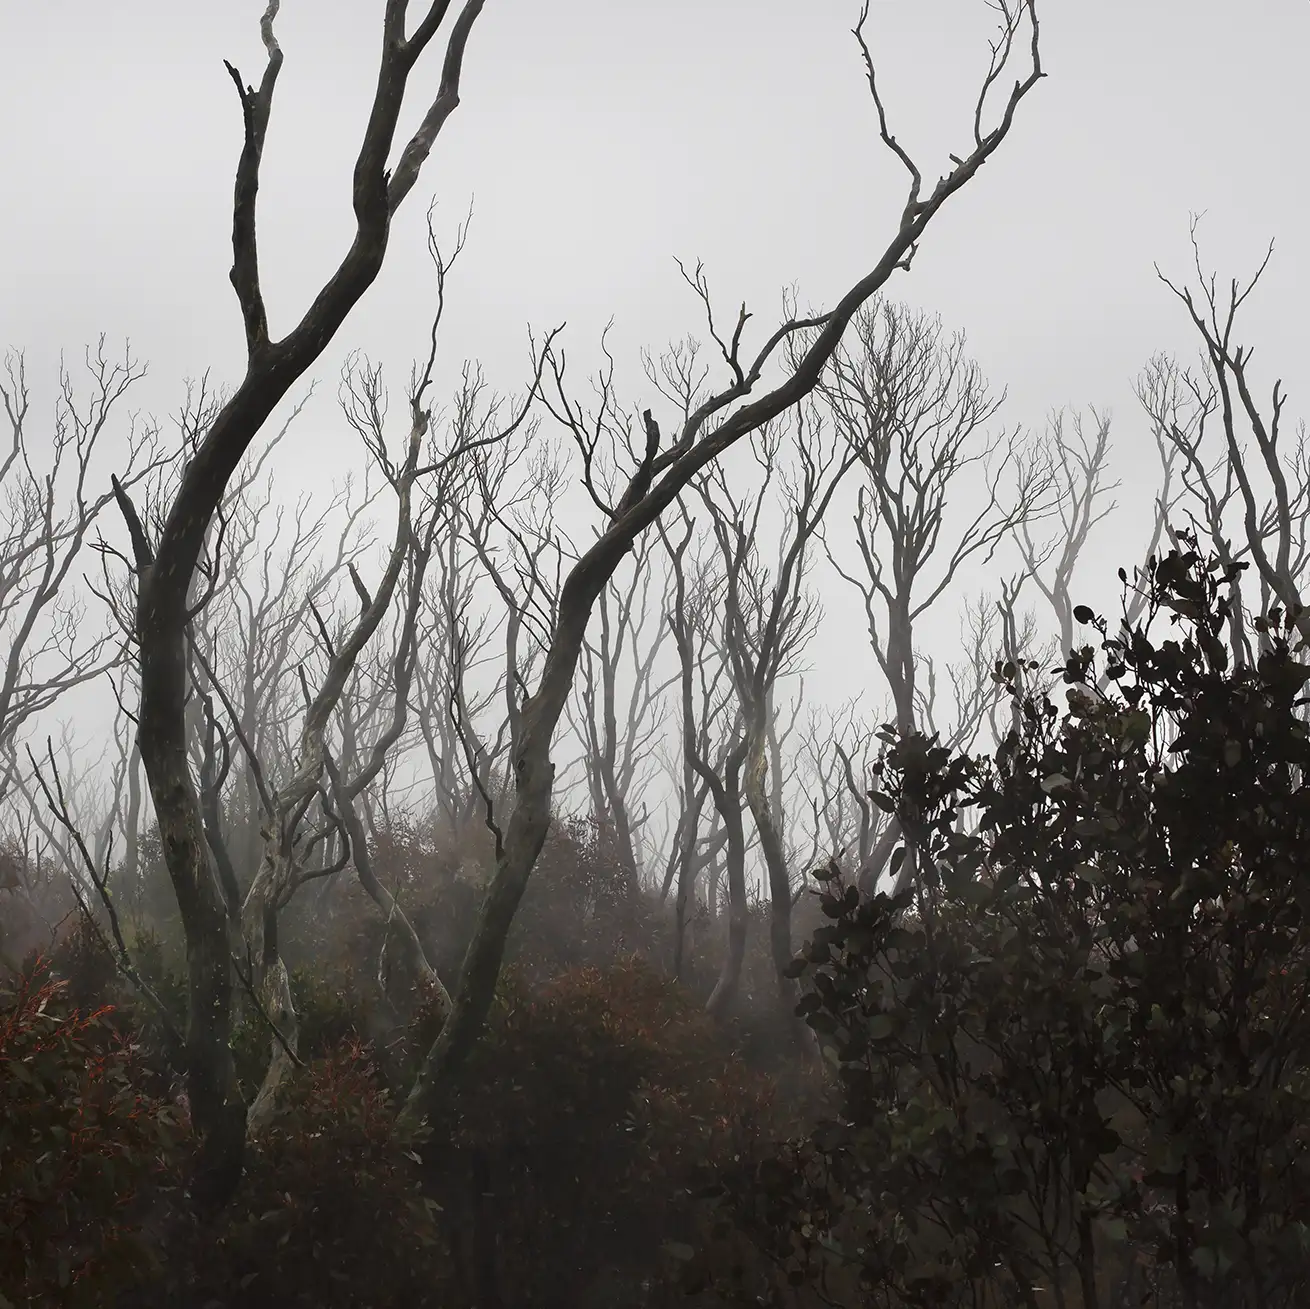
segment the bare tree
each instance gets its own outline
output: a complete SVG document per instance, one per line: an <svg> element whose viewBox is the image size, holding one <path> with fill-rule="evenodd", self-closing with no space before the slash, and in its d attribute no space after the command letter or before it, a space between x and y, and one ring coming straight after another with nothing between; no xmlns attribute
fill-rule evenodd
<svg viewBox="0 0 1310 1309"><path fill-rule="evenodd" d="M557 615L535 690L525 703L514 756L516 802L463 966L452 1013L424 1060L401 1117L401 1131L408 1132L421 1123L435 1084L465 1060L484 1024L493 996L510 927L549 828L555 772L550 746L568 698L594 604L637 538L653 525L697 475L727 449L802 401L818 384L854 315L910 260L933 217L971 179L1007 136L1019 104L1041 78L1037 14L1034 0L998 0L1002 34L995 40L974 115L972 146L925 196L920 170L889 129L872 58L863 35L867 7L855 28L883 141L909 172L910 185L897 230L874 266L851 286L832 311L801 320L791 318L774 331L753 359L742 356L742 339L748 318L744 305L727 340L718 332L704 278L698 273L694 283L706 309L708 330L722 352L729 379L681 423L672 443L663 448L659 424L650 410L644 415L644 449L631 451L634 471L621 498L608 503L586 475L599 441L571 426L584 461L584 481L609 525L572 566L560 589ZM1031 65L1011 89L997 126L984 132L983 117L990 92L1010 61L1027 22ZM778 386L744 404L785 342L802 332L813 332L812 339Z"/></svg>
<svg viewBox="0 0 1310 1309"><path fill-rule="evenodd" d="M126 650L111 626L90 620L84 602L69 590L70 575L80 561L112 493L97 490L99 460L116 459L129 487L150 478L164 463L155 426L130 422L122 449L105 454L126 394L146 372L127 349L120 361L110 361L103 336L95 349L84 353L88 387L81 389L61 362L52 426L32 441L30 393L23 354L6 354L0 393L9 430L7 448L0 452L0 694L0 801L14 781L19 737L26 726L70 690L97 677L119 661Z"/></svg>
<svg viewBox="0 0 1310 1309"><path fill-rule="evenodd" d="M761 474L758 490L749 498L735 496L719 464L697 481L697 488L710 517L725 579L722 601L721 654L727 665L735 693L745 749L741 777L742 791L753 818L765 866L770 906L770 948L781 996L789 1010L794 989L784 975L792 960L791 915L794 893L786 846L785 817L771 784L776 747L776 703L779 681L793 672L820 619L819 603L806 584L811 549L832 498L859 456L859 446L826 432L813 406L798 405L787 418L796 425L791 445L794 468L782 457L782 420L762 427L750 440ZM783 522L761 527L777 481ZM760 553L762 531L778 541L776 560L767 564Z"/></svg>
<svg viewBox="0 0 1310 1309"><path fill-rule="evenodd" d="M175 1057L182 1043L167 1006L135 966L127 946L117 908L108 886L112 862L112 834L103 844L103 850L93 852L83 835L83 823L73 813L51 742L48 737L43 768L29 748L28 755L34 776L51 815L64 838L64 859L73 893L83 917L119 970L150 1005ZM108 922L110 938L101 931L96 913L83 890L82 878L95 894Z"/></svg>
<svg viewBox="0 0 1310 1309"><path fill-rule="evenodd" d="M806 788L811 797L812 844L816 860L825 846L829 862L851 869L860 885L871 886L869 869L880 870L890 852L880 853L879 843L889 827L885 815L870 799L877 742L866 715L860 711L858 701L834 710L814 710L801 740Z"/></svg>
<svg viewBox="0 0 1310 1309"><path fill-rule="evenodd" d="M584 745L583 764L593 817L614 837L627 894L634 899L640 892L640 845L650 809L637 806L636 795L647 792L658 763L651 748L665 721L664 684L658 662L668 633L657 607L650 603L656 579L651 539L636 542L625 577L602 590L596 605L597 634L584 642L576 700L569 715L572 728Z"/></svg>
<svg viewBox="0 0 1310 1309"><path fill-rule="evenodd" d="M494 696L480 695L470 677L476 636L485 626L461 610L449 609L448 710L468 779L479 801L484 822L499 858L513 790L508 776L521 734L528 687L539 665L555 620L563 562L570 545L557 523L557 509L565 484L559 453L537 441L535 423L524 428L521 439L484 447L470 464L469 493L461 499L457 529L469 546L503 620L490 626L500 636ZM475 711L481 708L483 717L494 704L495 730L479 725Z"/></svg>
<svg viewBox="0 0 1310 1309"><path fill-rule="evenodd" d="M478 818L478 784L489 789L503 750L503 740L488 744L479 737L472 749L474 779L468 770L464 744L500 698L501 688L493 677L487 687L475 686L478 675L497 658L491 646L495 636L492 611L478 608L476 558L460 531L460 509L448 507L448 522L439 535L429 569L429 584L424 593L420 625L421 649L415 662L411 706L429 764L438 819L452 836L457 836Z"/></svg>
<svg viewBox="0 0 1310 1309"><path fill-rule="evenodd" d="M1070 588L1076 563L1093 528L1116 509L1112 496L1119 483L1107 483L1110 423L1109 415L1091 410L1094 432L1089 437L1081 412L1073 416L1071 436L1067 431L1063 412L1054 414L1049 421L1042 453L1048 468L1054 499L1053 510L1062 530L1049 541L1038 546L1033 539L1034 524L1022 519L1016 526L1021 552L1031 578L1054 612L1058 627L1059 649L1072 650L1075 639L1074 604ZM1048 562L1053 564L1049 579L1043 573Z"/></svg>
<svg viewBox="0 0 1310 1309"><path fill-rule="evenodd" d="M1111 497L1120 484L1108 482L1110 417L1092 409L1093 432L1089 435L1082 414L1074 414L1071 433L1061 413L1054 414L1048 426L1042 451L1053 496L1053 514L1057 527L1046 542L1034 536L1035 523L1024 519L1017 524L1017 538L1028 575L1050 607L1056 620L1059 655L1064 656L1076 645L1073 585L1077 564L1095 527L1118 507ZM1177 500L1172 479L1180 448L1170 438L1165 418L1152 412L1153 432L1161 463L1162 483L1155 500L1152 527L1143 558L1154 555L1167 529L1169 514ZM1127 619L1131 624L1138 615L1145 596L1132 596ZM1145 407L1150 411L1146 388L1155 384L1144 380L1138 387Z"/></svg>
<svg viewBox="0 0 1310 1309"><path fill-rule="evenodd" d="M747 842L743 818L744 800L741 775L749 745L716 628L726 583L718 560L697 559L689 577L685 554L694 534L694 521L683 505L685 536L671 549L672 591L668 620L679 658L681 700L684 810L677 853L674 972L682 975L688 914L699 873L719 851L698 851L700 820L706 797L712 802L727 888L727 940L718 978L705 1007L716 1018L730 1011L739 989L748 935ZM712 916L717 895L712 884L708 896Z"/></svg>
<svg viewBox="0 0 1310 1309"><path fill-rule="evenodd" d="M731 748L721 722L731 703L731 691L726 682L726 668L715 648L712 618L716 585L703 559L694 558L689 567L686 555L696 535L695 521L681 503L682 532L675 540L662 522L658 529L670 560L665 599L665 617L678 657L680 748L670 771L675 778L676 819L661 889L664 898L676 881L673 956L673 976L682 979L685 965L689 913L694 906L698 878L728 845L732 820L725 824L722 810L732 807L724 792L711 792L715 779L723 776L726 751ZM724 986L735 986L745 948L746 916L744 875L730 877L729 935L730 975ZM708 800L716 817L708 833L702 833L702 817ZM707 896L707 915L713 916L716 896ZM738 847L735 843L727 858L736 859ZM717 749L712 743L721 737L725 743ZM740 798L734 811L740 819Z"/></svg>
<svg viewBox="0 0 1310 1309"><path fill-rule="evenodd" d="M223 688L242 747L231 760L235 793L222 808L219 826L244 890L261 858L264 809L257 769L272 777L294 771L294 732L304 709L297 669L314 655L312 614L328 604L333 589L362 561L371 541L369 518L379 488L368 477L360 494L349 476L324 503L302 495L289 513L278 503L273 475L265 465L290 426L289 422L231 482L217 514L217 581L191 626L191 645ZM198 768L205 731L200 721L201 701L192 700L192 764Z"/></svg>
<svg viewBox="0 0 1310 1309"><path fill-rule="evenodd" d="M857 451L862 475L853 522L859 573L844 565L824 536L831 565L862 597L871 648L890 689L897 731L906 734L925 728L935 714L936 672L934 661L916 643L916 622L941 598L965 566L984 567L1018 524L1042 512L1049 478L1040 464L1026 457L1018 433L991 434L984 429L1004 398L992 396L976 364L965 356L963 336L944 339L940 322L899 305L875 301L856 317L854 346L836 349L815 392L844 439ZM970 506L957 527L947 518L950 499L968 494ZM906 885L914 873L914 852L908 849L898 874L898 885ZM978 707L965 702L959 722L977 721ZM879 847L889 855L895 835L892 824ZM866 881L881 870L865 868Z"/></svg>
<svg viewBox="0 0 1310 1309"><path fill-rule="evenodd" d="M248 86L229 63L244 119L244 144L235 174L232 282L241 308L247 348L247 371L216 417L189 463L155 541L148 539L124 489L120 501L132 533L138 584L137 618L141 689L138 739L188 947L188 1084L193 1117L202 1141L194 1195L204 1203L225 1201L240 1179L246 1118L228 1042L232 996L227 914L205 838L199 799L188 764L187 698L189 686L187 640L193 580L209 527L235 469L277 405L320 355L383 266L393 217L414 185L440 131L458 104L464 53L483 0L467 0L449 28L439 89L395 163L390 160L411 74L447 18L451 0L431 0L407 35L408 0L386 0L378 80L353 175L352 200L357 227L350 248L297 325L279 340L271 338L262 288L256 232L256 205L262 156L283 56L273 30L280 0L270 0L260 24L267 60L259 86Z"/></svg>
<svg viewBox="0 0 1310 1309"><path fill-rule="evenodd" d="M1310 554L1306 531L1310 523L1310 441L1304 421L1299 424L1289 444L1284 427L1285 394L1280 380L1273 383L1267 411L1259 403L1248 371L1253 350L1235 339L1237 314L1258 285L1273 256L1272 244L1246 286L1232 278L1225 295L1220 293L1215 275L1203 273L1197 236L1198 219L1190 227L1198 288L1182 287L1160 274L1162 282L1179 298L1202 341L1202 370L1181 370L1167 357L1151 361L1139 387L1139 396L1155 427L1177 455L1192 528L1210 538L1224 564L1254 563L1262 611L1276 604L1293 617L1302 636L1310 640L1310 616L1305 609L1302 580ZM1252 657L1245 608L1239 590L1230 617L1234 651L1239 659ZM1218 420L1220 449L1212 453L1204 437Z"/></svg>

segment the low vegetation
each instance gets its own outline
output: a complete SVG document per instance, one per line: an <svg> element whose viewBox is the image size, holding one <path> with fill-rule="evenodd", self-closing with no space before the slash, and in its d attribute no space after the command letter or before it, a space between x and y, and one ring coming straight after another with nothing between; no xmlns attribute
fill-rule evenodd
<svg viewBox="0 0 1310 1309"><path fill-rule="evenodd" d="M1294 616L1278 610L1253 624L1253 657L1234 659L1226 640L1239 571L1189 549L1160 558L1139 581L1148 601L1142 621L1120 630L1079 609L1096 642L1073 650L1063 670L1066 707L1026 688L1036 664L1000 666L1017 711L994 756L954 755L932 739L885 730L873 800L904 823L923 866L913 889L861 894L837 863L821 876L820 919L792 968L813 1044L794 1042L766 986L724 1025L667 973L667 916L600 891L607 872L582 826L557 828L545 862L576 875L544 880L519 921L487 1035L416 1143L396 1139L396 1105L435 1021L422 999L403 1019L360 904L346 897L287 940L289 958L303 951L300 1065L250 1154L238 1197L216 1217L198 1218L181 1196L188 1145L186 1103L170 1079L167 1042L114 972L97 936L75 920L48 957L31 959L5 993L0 1029L0 1238L9 1304L258 1305L741 1305L1293 1307L1310 1292L1310 891L1301 870L1310 832L1304 662ZM136 924L137 955L157 994L181 999L164 942ZM440 866L412 835L392 850L418 886ZM239 1034L266 1021L248 1004Z"/></svg>

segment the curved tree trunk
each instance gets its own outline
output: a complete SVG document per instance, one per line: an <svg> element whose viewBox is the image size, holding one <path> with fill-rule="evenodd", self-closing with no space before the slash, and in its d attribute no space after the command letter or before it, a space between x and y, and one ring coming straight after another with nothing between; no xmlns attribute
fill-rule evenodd
<svg viewBox="0 0 1310 1309"><path fill-rule="evenodd" d="M386 5L378 80L352 177L355 229L349 250L297 325L282 340L272 341L261 285L256 233L256 209L262 153L283 54L274 34L277 0L271 0L260 23L267 61L259 87L248 86L229 64L241 101L245 132L234 188L231 280L242 310L247 351L247 372L186 464L157 542L151 543L120 482L112 483L128 525L138 577L136 624L141 688L138 740L153 799L166 864L179 905L187 944L189 994L187 1072L193 1120L203 1144L194 1193L219 1205L230 1199L242 1173L246 1112L238 1091L229 1041L232 1021L232 972L227 909L217 887L188 758L186 708L190 688L186 641L197 563L229 480L270 414L322 353L383 266L393 216L412 189L442 127L458 104L464 51L484 0L467 0L451 24L438 92L393 165L390 161L410 73L443 24L449 5L437 0L407 37L405 3Z"/></svg>
<svg viewBox="0 0 1310 1309"><path fill-rule="evenodd" d="M552 738L572 688L592 608L634 543L716 458L814 392L855 313L911 260L926 229L940 209L971 180L1008 135L1018 105L1042 77L1035 0L1027 0L1014 17L1008 14L1003 56L986 79L974 118L974 145L925 196L921 171L889 134L879 101L881 139L907 168L911 180L897 230L874 265L847 290L830 313L781 325L753 361L740 356L741 333L748 316L743 305L736 333L724 350L732 381L688 412L675 439L662 450L660 428L649 410L644 413L647 445L625 492L611 510L608 528L575 562L563 584L537 691L524 704L514 760L516 804L497 843L497 862L465 958L451 1014L421 1067L396 1125L402 1137L420 1128L439 1081L461 1069L484 1025L493 999L508 934L549 827L555 770L550 755ZM979 124L986 93L1009 58L1020 16L1026 14L1031 28L1031 71L1013 83L998 125L983 134ZM744 844L740 804L723 817L738 829L729 833L729 867L735 902L730 913L730 949L744 957L745 928ZM809 332L800 356L788 361L785 380L757 399L747 400L780 344ZM736 987L728 970L711 998L719 1008ZM874 65L857 26L873 92Z"/></svg>

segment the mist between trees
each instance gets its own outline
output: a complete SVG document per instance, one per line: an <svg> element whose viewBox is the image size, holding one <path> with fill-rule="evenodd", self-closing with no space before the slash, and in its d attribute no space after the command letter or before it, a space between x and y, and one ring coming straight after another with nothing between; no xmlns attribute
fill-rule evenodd
<svg viewBox="0 0 1310 1309"><path fill-rule="evenodd" d="M450 1096L492 1094L485 1034L569 968L646 967L645 980L721 1036L755 1024L770 1060L811 1081L845 1075L795 952L822 963L817 893L836 880L848 890L822 911L850 931L856 906L893 906L895 923L928 921L948 840L982 831L963 808L943 819L913 787L913 742L934 761L1014 753L1030 706L1069 682L1068 712L1119 685L1124 659L1091 672L1084 596L1122 566L1126 633L1171 609L1223 644L1239 674L1307 635L1301 595L1310 486L1304 427L1288 436L1282 390L1252 373L1239 312L1272 260L1241 284L1208 273L1194 224L1195 267L1159 282L1195 335L1199 356L1147 360L1137 386L1142 409L1119 424L1159 454L1149 514L1118 508L1112 421L1097 409L1059 413L1037 432L1009 420L1001 379L986 379L951 326L894 298L922 238L1020 122L1042 74L1037 4L1003 2L976 109L946 172L930 182L899 142L878 81L867 9L854 28L880 139L907 176L903 212L833 309L787 308L778 325L716 303L705 268L679 264L693 314L686 339L642 356L639 386L601 340L598 369L581 376L565 326L537 332L523 385L503 395L469 362L453 395L436 394L446 300L468 293L458 262L472 217L450 230L428 209L431 322L408 375L352 355L338 380L339 413L358 441L358 462L329 495L301 494L271 472L278 454L297 451L315 364L384 265L391 224L460 99L464 56L483 4L385 5L380 78L354 175L355 240L292 331L273 340L261 296L255 198L281 61L273 0L260 25L268 62L256 86L229 66L246 126L234 197L232 282L245 320L248 369L234 386L195 382L170 424L133 410L143 364L105 339L59 373L53 408L15 351L0 383L11 439L0 467L6 513L0 548L1 947L7 971L30 982L32 951L99 950L185 1108L187 1161L175 1206L211 1226L241 1201L243 1171L258 1177L322 1056L318 966L338 950L369 999L369 1041L405 1050L385 1067L395 1104L380 1134L438 1172ZM1068 1261L1010 1265L989 1303L1110 1303L1083 1246ZM811 672L834 609L857 617L862 636L839 654L864 691L840 701ZM483 1211L474 1150L465 1277L485 1304L503 1302ZM89 685L118 707L106 748L56 727L64 693ZM1191 1262L1175 1290L1181 1304L1211 1303L1196 1276L1224 1270ZM431 97L415 135L396 141L401 106ZM437 92L415 68L427 47L445 48ZM1226 580L1225 599L1189 579L1205 557ZM266 420L288 396L294 408L277 431ZM792 1294L821 1292L790 1266Z"/></svg>

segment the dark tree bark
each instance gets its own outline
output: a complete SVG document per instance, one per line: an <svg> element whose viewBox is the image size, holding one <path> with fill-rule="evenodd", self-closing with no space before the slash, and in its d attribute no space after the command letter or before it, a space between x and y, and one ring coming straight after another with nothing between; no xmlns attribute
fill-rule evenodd
<svg viewBox="0 0 1310 1309"><path fill-rule="evenodd" d="M555 771L550 744L570 693L593 605L638 536L650 528L701 471L736 443L797 404L814 390L853 316L900 269L907 268L927 227L946 202L969 182L1007 136L1019 104L1042 76L1035 0L1003 9L1004 25L978 99L973 148L923 197L921 172L889 130L872 60L862 35L864 13L855 30L865 61L870 91L878 113L881 139L909 171L910 187L897 231L873 267L844 294L831 312L779 326L752 362L741 357L741 337L748 317L744 305L729 343L716 334L712 314L708 325L722 351L732 381L689 415L671 446L661 451L658 425L648 416L646 451L606 530L572 567L560 591L557 616L536 689L525 703L513 761L516 801L464 962L451 1015L421 1066L401 1116L400 1131L408 1134L419 1127L435 1087L464 1064L483 1028L492 1002L510 928L549 828ZM984 134L980 121L988 92L1006 66L1025 17L1031 29L1029 72L1011 88L999 125ZM758 398L731 409L750 395L782 344L809 332L813 336L780 385ZM695 285L709 309L708 291L698 274Z"/></svg>
<svg viewBox="0 0 1310 1309"><path fill-rule="evenodd" d="M440 86L423 119L393 167L388 167L410 75L446 18L451 0L432 0L410 37L405 34L409 0L386 0L378 81L353 176L354 240L339 266L294 328L281 340L271 340L261 286L256 234L256 205L263 147L283 55L272 30L279 0L270 0L260 25L267 61L259 88L245 85L235 67L227 66L239 94L246 133L234 185L232 280L244 321L248 360L245 376L217 415L187 466L156 542L150 543L125 494L120 498L133 538L138 575L137 630L141 686L138 739L158 822L164 856L180 911L186 940L188 982L187 1077L193 1119L202 1143L192 1194L203 1206L222 1205L231 1195L242 1173L247 1111L238 1090L229 1042L233 1000L228 913L213 869L189 762L186 713L189 679L186 638L194 576L211 519L240 460L278 403L313 364L382 269L393 216L413 186L440 130L457 105L465 47L483 0L467 0L450 27Z"/></svg>

